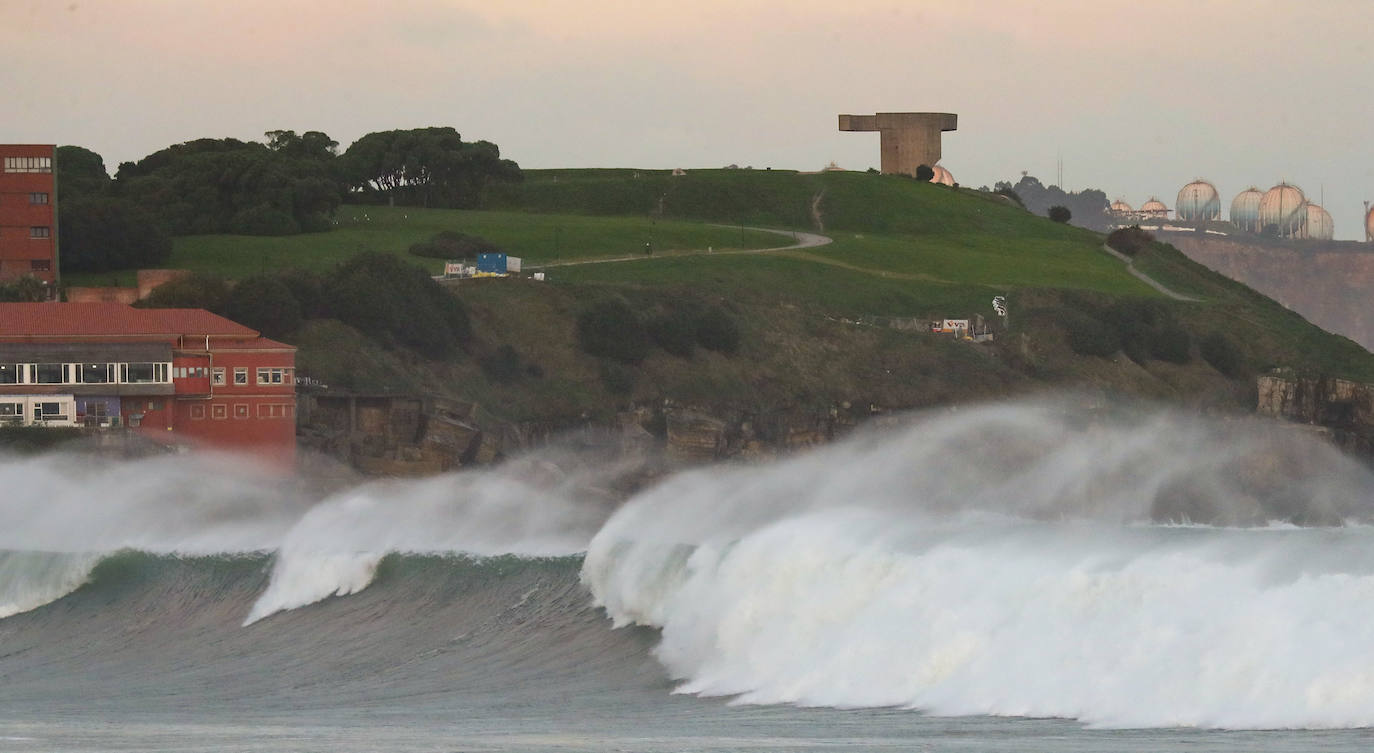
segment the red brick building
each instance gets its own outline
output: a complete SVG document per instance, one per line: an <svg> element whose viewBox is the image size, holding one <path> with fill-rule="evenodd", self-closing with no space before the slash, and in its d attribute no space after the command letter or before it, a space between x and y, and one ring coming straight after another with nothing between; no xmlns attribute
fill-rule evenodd
<svg viewBox="0 0 1374 753"><path fill-rule="evenodd" d="M54 169L54 145L0 145L0 282L30 274L51 284L56 284L58 274L56 192Z"/></svg>
<svg viewBox="0 0 1374 753"><path fill-rule="evenodd" d="M262 337L257 331L200 309L138 309L118 303L0 303L0 424L70 426L137 431L162 443L246 452L280 465L295 465L295 410L294 347Z"/></svg>

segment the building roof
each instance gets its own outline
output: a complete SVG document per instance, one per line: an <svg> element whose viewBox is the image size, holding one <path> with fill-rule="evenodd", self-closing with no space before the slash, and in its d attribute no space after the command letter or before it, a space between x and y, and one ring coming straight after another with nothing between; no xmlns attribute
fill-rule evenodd
<svg viewBox="0 0 1374 753"><path fill-rule="evenodd" d="M201 309L140 309L117 303L98 302L94 303L0 303L0 338L19 338L118 337L122 338L179 336L196 337L223 337L241 339L260 339L279 347L290 347L261 338L256 330Z"/></svg>

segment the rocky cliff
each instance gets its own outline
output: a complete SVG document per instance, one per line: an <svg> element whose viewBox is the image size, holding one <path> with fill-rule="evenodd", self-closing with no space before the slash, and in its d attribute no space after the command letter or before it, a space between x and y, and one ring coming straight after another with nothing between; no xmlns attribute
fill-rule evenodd
<svg viewBox="0 0 1374 753"><path fill-rule="evenodd" d="M1329 435L1343 449L1370 460L1374 460L1374 385L1327 377L1299 377L1289 374L1275 374L1258 377L1256 414L1312 426Z"/></svg>
<svg viewBox="0 0 1374 753"><path fill-rule="evenodd" d="M1193 233L1160 233L1157 238L1176 247L1191 259L1273 298L1328 331L1347 336L1368 349L1374 349L1374 304L1370 301L1374 288L1374 246L1349 242L1278 242L1258 238L1226 237Z"/></svg>

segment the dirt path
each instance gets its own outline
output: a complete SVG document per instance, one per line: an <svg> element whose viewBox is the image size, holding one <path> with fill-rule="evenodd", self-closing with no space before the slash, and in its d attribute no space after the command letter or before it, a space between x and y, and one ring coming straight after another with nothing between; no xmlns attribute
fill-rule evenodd
<svg viewBox="0 0 1374 753"><path fill-rule="evenodd" d="M827 236L799 231L789 231L745 226L741 229L771 233L793 239L794 243L783 246L755 249L699 250L666 251L647 255L643 254L549 262L544 264L536 264L526 265L529 270L543 270L549 268L593 264L628 262L692 256L758 254L818 247L832 243L833 239ZM714 225L718 227L739 228L735 225Z"/></svg>
<svg viewBox="0 0 1374 753"><path fill-rule="evenodd" d="M1202 299L1175 292L1165 286L1134 267L1132 259L1124 254L1113 249L1104 242L1102 249L1119 260L1125 262L1128 272L1135 277L1167 297L1181 301L1198 302Z"/></svg>

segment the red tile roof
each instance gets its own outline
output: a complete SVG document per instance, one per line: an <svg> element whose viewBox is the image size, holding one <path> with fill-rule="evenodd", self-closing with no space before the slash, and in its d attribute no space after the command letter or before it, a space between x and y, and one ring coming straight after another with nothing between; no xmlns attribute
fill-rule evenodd
<svg viewBox="0 0 1374 753"><path fill-rule="evenodd" d="M123 304L101 303L0 303L0 338L67 337L191 336L202 337L207 335L243 338L258 338L257 331L201 309L139 309Z"/></svg>

